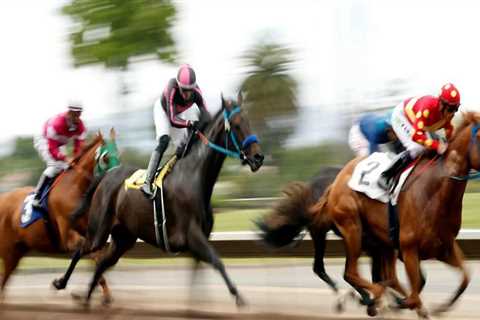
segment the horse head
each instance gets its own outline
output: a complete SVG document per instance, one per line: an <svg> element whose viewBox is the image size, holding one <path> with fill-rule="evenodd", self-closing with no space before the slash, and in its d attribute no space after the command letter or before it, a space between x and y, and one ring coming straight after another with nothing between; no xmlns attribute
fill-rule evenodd
<svg viewBox="0 0 480 320"><path fill-rule="evenodd" d="M225 133L229 136L232 143L228 143L227 147L230 151L238 153L239 157L242 161L242 164L248 164L253 172L257 171L263 164L264 156L261 151L258 139L251 131L249 121L241 107L243 100L241 91L239 92L236 100L229 98L226 99L221 95L223 116L225 127Z"/></svg>
<svg viewBox="0 0 480 320"><path fill-rule="evenodd" d="M71 163L73 169L78 169L93 173L96 176L102 176L107 171L119 165L119 161L118 152L115 139L116 131L112 128L110 131L110 140L104 139L102 133L99 131L91 142L83 148L79 155L74 158Z"/></svg>

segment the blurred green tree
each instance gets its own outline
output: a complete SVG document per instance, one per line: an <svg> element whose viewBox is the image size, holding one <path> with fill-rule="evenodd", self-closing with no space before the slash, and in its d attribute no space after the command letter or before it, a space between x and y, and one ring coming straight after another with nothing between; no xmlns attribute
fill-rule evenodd
<svg viewBox="0 0 480 320"><path fill-rule="evenodd" d="M170 32L171 27L175 21L176 9L172 2L168 0L72 0L62 8L62 13L71 17L75 23L70 35L71 51L75 67L93 64L102 64L107 68L114 68L126 71L132 57L140 57L144 60L153 59L159 59L165 62L173 62L176 55L175 44Z"/></svg>
<svg viewBox="0 0 480 320"><path fill-rule="evenodd" d="M265 153L275 155L294 129L298 112L297 97L298 83L289 73L295 60L291 49L273 42L260 42L240 57L248 69L246 78L242 81L241 88L245 94L245 107L248 111L251 124L254 129L259 135Z"/></svg>

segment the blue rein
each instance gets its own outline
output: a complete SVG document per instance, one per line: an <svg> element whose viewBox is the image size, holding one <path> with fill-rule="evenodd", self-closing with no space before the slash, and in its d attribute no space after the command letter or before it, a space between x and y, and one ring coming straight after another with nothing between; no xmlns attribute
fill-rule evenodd
<svg viewBox="0 0 480 320"><path fill-rule="evenodd" d="M238 106L229 112L228 110L224 110L223 114L225 125L225 131L227 131L225 142L225 147L220 146L208 140L208 146L213 149L230 157L239 159L243 161L246 157L243 151L248 148L251 144L255 143L259 143L257 136L252 134L246 137L241 143L241 149L236 137L236 136L230 127L230 122L234 115L242 111ZM234 146L236 151L229 150L228 146L229 136Z"/></svg>
<svg viewBox="0 0 480 320"><path fill-rule="evenodd" d="M451 178L458 181L464 181L480 179L480 172L474 172L464 176L453 176L449 177ZM477 134L480 129L480 124L475 124L476 125L472 126L471 133L470 145L469 148L473 146L475 143L476 136Z"/></svg>

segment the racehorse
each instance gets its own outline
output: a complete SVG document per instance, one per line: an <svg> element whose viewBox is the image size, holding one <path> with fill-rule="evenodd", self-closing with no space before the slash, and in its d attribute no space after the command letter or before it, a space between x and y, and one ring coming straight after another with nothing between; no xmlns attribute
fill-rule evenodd
<svg viewBox="0 0 480 320"><path fill-rule="evenodd" d="M328 215L311 215L310 209L334 180L341 169L337 167L325 167L309 183L293 182L287 185L283 191L284 197L275 204L267 215L255 222L261 231L262 240L268 245L277 248L283 247L294 242L302 230L308 229L314 246L314 257L313 270L334 292L338 293L337 285L326 272L324 264L324 258L327 234L330 230L341 236L333 222ZM400 284L396 274L396 259L397 255L393 247L384 245L364 230L362 242L363 249L370 255L372 267L372 281L384 283L405 297L407 292ZM336 307L338 311L343 310L344 299L340 299ZM368 305L370 300L368 296L362 296L360 303ZM397 305L402 298L392 293Z"/></svg>
<svg viewBox="0 0 480 320"><path fill-rule="evenodd" d="M419 317L429 317L419 296L421 289L421 277L419 271L420 260L437 259L451 266L459 269L462 274L462 280L454 295L437 309L435 313L446 312L460 296L468 285L470 279L464 264L464 256L456 240L461 224L462 201L470 169L480 170L480 144L479 139L480 113L466 113L462 122L449 142L449 146L444 156L422 157L406 181L398 200L399 236L399 250L405 266L411 288L411 293L402 304L406 308L415 309ZM370 282L359 275L357 261L361 253L362 241L362 231L366 228L386 245L394 245L389 237L387 208L386 204L371 199L347 186L359 159L354 159L345 166L325 193L311 209L311 213L321 220L326 214L332 219L344 240L346 252L346 261L345 280L360 292L367 290L373 294L373 300L377 302L385 290L382 285Z"/></svg>
<svg viewBox="0 0 480 320"><path fill-rule="evenodd" d="M189 251L196 260L210 263L222 276L231 294L235 296L237 305L243 305L244 301L227 274L223 263L208 241L214 222L210 201L214 185L227 155L239 158L243 164L249 164L251 171L256 171L263 165L263 157L257 138L252 134L245 114L241 109L241 93L237 101L222 98L222 107L205 129L206 134L196 131L202 143L197 140L192 146L189 153L177 161L171 173L165 177L163 186L166 229L157 230L154 216L154 204L138 190L124 188L124 181L138 169L132 168L120 167L107 173L98 186L89 205L89 223L86 243L74 256L67 271L60 281L66 283L80 257L88 253L93 252L105 246L108 236L111 235L111 242L98 263L84 302L88 304L93 290L104 271L115 264L124 253L133 246L138 238L167 252L184 252ZM163 241L158 241L161 232Z"/></svg>
<svg viewBox="0 0 480 320"><path fill-rule="evenodd" d="M72 252L80 246L84 238L81 234L86 235L86 217L82 218L75 230L70 227L69 215L78 204L84 193L96 178L118 163L118 157L114 137L115 133L112 128L111 135L112 141L106 142L100 133L95 137L93 141L84 148L78 156L73 159L69 168L58 176L52 185L48 197L48 211L43 219L37 220L24 229L20 227L21 213L27 195L33 192L33 187L23 187L0 195L0 256L3 261L3 276L1 282L2 293L10 276L17 266L21 258L25 256L28 252L33 250L45 253L59 253ZM101 282L103 290L103 302L108 303L111 299L110 292L104 278Z"/></svg>

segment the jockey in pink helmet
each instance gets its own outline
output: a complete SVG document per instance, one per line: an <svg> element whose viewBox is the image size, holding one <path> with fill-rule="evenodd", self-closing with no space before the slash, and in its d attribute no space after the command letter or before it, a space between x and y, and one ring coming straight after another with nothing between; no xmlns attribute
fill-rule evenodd
<svg viewBox="0 0 480 320"><path fill-rule="evenodd" d="M177 149L177 157L181 156L184 146L186 137L188 136L188 130L198 130L198 112L192 107L195 103L202 114L199 118L210 118L202 92L196 82L196 76L192 67L186 64L179 67L176 78L170 79L161 96L154 104L154 119L156 131L157 145L152 154L148 165L146 179L144 184L140 189L149 197L153 196L152 184L163 154L167 148L171 138Z"/></svg>
<svg viewBox="0 0 480 320"><path fill-rule="evenodd" d="M84 143L86 135L86 129L80 117L84 107L79 102L73 102L68 105L67 111L59 114L47 120L43 127L42 133L34 138L34 145L43 161L47 164L47 168L43 172L36 187L34 199L32 205L36 207L40 207L40 199L44 190L55 178L60 172L68 168L70 159L62 152L62 147L72 140L74 148L73 151L74 156L78 155Z"/></svg>

